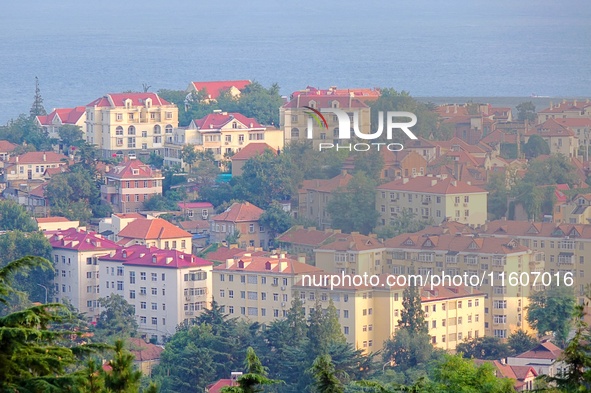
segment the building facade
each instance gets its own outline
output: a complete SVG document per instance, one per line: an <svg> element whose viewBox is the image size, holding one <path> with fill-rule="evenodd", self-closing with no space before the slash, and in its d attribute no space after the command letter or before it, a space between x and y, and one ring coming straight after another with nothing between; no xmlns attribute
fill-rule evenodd
<svg viewBox="0 0 591 393"><path fill-rule="evenodd" d="M236 242L241 248L252 247L260 247L266 249L270 246L272 241L266 228L259 223L259 219L264 211L258 207L247 202L240 203L236 202L231 205L227 210L211 218L210 238L212 242L222 242L231 239L231 242Z"/></svg>

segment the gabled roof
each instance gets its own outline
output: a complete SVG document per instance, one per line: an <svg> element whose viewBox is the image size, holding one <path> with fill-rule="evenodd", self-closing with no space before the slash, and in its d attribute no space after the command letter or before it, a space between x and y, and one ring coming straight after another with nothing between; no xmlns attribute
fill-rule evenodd
<svg viewBox="0 0 591 393"><path fill-rule="evenodd" d="M503 143L508 143L513 144L517 143L517 133L508 133L501 130L497 129L484 136L480 141L489 145L495 145Z"/></svg>
<svg viewBox="0 0 591 393"><path fill-rule="evenodd" d="M554 119L549 119L544 122L540 124L536 125L535 129L529 131L531 136L534 132L541 136L563 136L561 137L570 136L575 136L574 132L568 127L559 123Z"/></svg>
<svg viewBox="0 0 591 393"><path fill-rule="evenodd" d="M432 242L432 246L426 247L424 245L426 234L417 233L412 234L402 234L393 238L385 240L384 244L386 248L395 249L411 249L429 251L445 251L458 253L460 252L468 254L509 254L527 252L528 248L510 239L493 237L478 237L456 233L456 235L446 234L435 235L430 235L429 238ZM436 236L438 241L434 241Z"/></svg>
<svg viewBox="0 0 591 393"><path fill-rule="evenodd" d="M273 154L277 155L277 150L272 147L266 143L250 143L233 155L231 158L232 161L237 161L241 160L245 161L255 156L263 154L266 150L270 150Z"/></svg>
<svg viewBox="0 0 591 393"><path fill-rule="evenodd" d="M304 228L300 226L294 226L276 238L276 240L280 242L318 247L335 235L336 232L332 230L328 230L322 231L315 228Z"/></svg>
<svg viewBox="0 0 591 393"><path fill-rule="evenodd" d="M196 82L191 82L196 91L200 91L205 89L210 99L217 99L221 94L221 93L234 87L241 91L252 82L250 80L230 80L226 81L218 81Z"/></svg>
<svg viewBox="0 0 591 393"><path fill-rule="evenodd" d="M209 202L179 202L178 201L177 206L182 209L209 209L213 208L213 205Z"/></svg>
<svg viewBox="0 0 591 393"><path fill-rule="evenodd" d="M270 257L271 254L269 252L261 251L250 251L238 248L220 247L216 250L208 253L205 256L206 259L215 262L226 262L226 260L235 258L243 256L244 254L248 254L259 257L260 256Z"/></svg>
<svg viewBox="0 0 591 393"><path fill-rule="evenodd" d="M68 222L72 221L64 217L58 216L53 216L51 217L44 217L46 218L39 217L35 218L35 221L38 223L53 223L64 222Z"/></svg>
<svg viewBox="0 0 591 393"><path fill-rule="evenodd" d="M28 152L23 154L19 156L12 156L9 161L10 163L29 164L53 164L58 163L67 162L68 158L65 155L56 153L52 151L39 151L37 152Z"/></svg>
<svg viewBox="0 0 591 393"><path fill-rule="evenodd" d="M160 346L149 343L146 343L143 339L131 337L126 339L128 349L134 357L136 361L140 362L145 361L151 361L160 359L161 354L164 350L164 348Z"/></svg>
<svg viewBox="0 0 591 393"><path fill-rule="evenodd" d="M214 383L207 386L206 391L206 393L221 393L222 388L227 387L237 386L237 384L231 379L220 379Z"/></svg>
<svg viewBox="0 0 591 393"><path fill-rule="evenodd" d="M11 152L19 145L17 145L5 140L0 140L0 152Z"/></svg>
<svg viewBox="0 0 591 393"><path fill-rule="evenodd" d="M235 271L258 272L265 272L287 274L295 275L305 273L321 272L322 270L314 266L285 257L282 255L273 255L268 257L264 256L252 256L249 252L239 256L235 256L230 265L227 261L213 268L217 271Z"/></svg>
<svg viewBox="0 0 591 393"><path fill-rule="evenodd" d="M342 173L330 179L318 179L304 180L300 189L307 190L313 190L319 192L326 192L330 193L340 188L346 187L353 177L353 176L346 172L342 172Z"/></svg>
<svg viewBox="0 0 591 393"><path fill-rule="evenodd" d="M142 218L137 218L119 232L118 237L130 239L142 239L146 240L183 238L192 236L190 233L161 218L150 219Z"/></svg>
<svg viewBox="0 0 591 393"><path fill-rule="evenodd" d="M557 346L551 342L548 341L541 343L533 349L523 353L516 356L517 358L532 359L557 359L561 356L563 351Z"/></svg>
<svg viewBox="0 0 591 393"><path fill-rule="evenodd" d="M85 113L85 107L80 106L73 108L61 108L55 109L47 115L43 116L37 116L38 123L43 126L47 126L51 125L55 123L60 124L66 124L75 125Z"/></svg>
<svg viewBox="0 0 591 393"><path fill-rule="evenodd" d="M370 89L372 88L357 88L339 89L335 87L332 87L328 89L320 89L311 86L307 86L307 88L303 90L296 91L292 93L291 98L299 96L307 95L320 96L351 96L362 100L369 101L373 101L378 99L381 94L378 88Z"/></svg>
<svg viewBox="0 0 591 393"><path fill-rule="evenodd" d="M137 159L129 159L112 168L109 172L106 172L105 176L118 179L127 180L132 180L162 178L161 172L157 170L153 170L150 166Z"/></svg>
<svg viewBox="0 0 591 393"><path fill-rule="evenodd" d="M587 107L591 106L591 101L590 103L588 99L584 101L582 100L567 101L565 100L559 104L553 105L540 111L539 113L561 113L565 111L579 111Z"/></svg>
<svg viewBox="0 0 591 393"><path fill-rule="evenodd" d="M133 245L131 246L118 249L113 255L106 255L100 258L103 261L112 261L121 262L127 266L144 266L177 269L212 266L212 263L202 258L176 250L163 250L156 247L148 247L144 245Z"/></svg>
<svg viewBox="0 0 591 393"><path fill-rule="evenodd" d="M560 224L545 222L515 221L496 220L488 223L484 232L489 235L542 237L551 237L560 238L566 236L579 237L587 239L591 239L591 225L587 224L568 224L566 223Z"/></svg>
<svg viewBox="0 0 591 393"><path fill-rule="evenodd" d="M45 232L53 249L67 249L80 251L117 250L120 248L116 243L102 237L96 233L74 228L63 230Z"/></svg>
<svg viewBox="0 0 591 393"><path fill-rule="evenodd" d="M342 233L336 234L332 237L330 242L317 248L319 250L344 251L361 251L386 248L385 247L384 243L379 240L376 236L367 236L354 232L350 234L344 234Z"/></svg>
<svg viewBox="0 0 591 393"><path fill-rule="evenodd" d="M573 127L580 128L578 127L587 128L591 127L591 118L585 117L583 118L559 118L555 119L558 123L564 126L569 127Z"/></svg>
<svg viewBox="0 0 591 393"><path fill-rule="evenodd" d="M193 120L190 127L205 131L210 130L218 130L221 128L234 121L237 121L237 130L252 129L265 129L256 119L247 117L237 112L230 113L224 112L217 112L209 114L202 118Z"/></svg>
<svg viewBox="0 0 591 393"><path fill-rule="evenodd" d="M125 107L125 101L129 99L132 101L132 106L145 106L147 99L151 99L154 106L173 105L158 95L159 94L148 92L139 92L135 93L111 93L97 99L86 105L86 107Z"/></svg>
<svg viewBox="0 0 591 393"><path fill-rule="evenodd" d="M488 192L482 188L469 184L463 181L453 179L449 177L418 176L414 178L408 178L398 179L384 184L377 187L377 190L391 191L412 192L431 194L455 194L484 193Z"/></svg>
<svg viewBox="0 0 591 393"><path fill-rule="evenodd" d="M235 202L227 209L223 213L216 215L211 218L214 221L246 222L254 221L258 221L260 217L264 212L264 210L248 202Z"/></svg>
<svg viewBox="0 0 591 393"><path fill-rule="evenodd" d="M309 106L317 108L331 108L334 102L338 102L338 108L366 108L369 106L359 99L348 96L317 95L300 95L302 96L297 96L287 103L283 105L283 108L302 108L305 106ZM315 105L310 105L313 101Z"/></svg>
<svg viewBox="0 0 591 393"><path fill-rule="evenodd" d="M40 198L45 198L45 190L48 184L48 182L44 182L30 191L28 195Z"/></svg>

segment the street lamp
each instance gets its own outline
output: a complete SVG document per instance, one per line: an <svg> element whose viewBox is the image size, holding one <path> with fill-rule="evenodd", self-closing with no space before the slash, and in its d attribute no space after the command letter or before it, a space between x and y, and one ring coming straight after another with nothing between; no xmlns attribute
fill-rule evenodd
<svg viewBox="0 0 591 393"><path fill-rule="evenodd" d="M385 372L385 367L388 365L392 366L393 361L391 360L387 361L383 366L383 372Z"/></svg>
<svg viewBox="0 0 591 393"><path fill-rule="evenodd" d="M45 286L40 284L36 284L39 286L45 289L45 304L49 303L48 302L48 288Z"/></svg>

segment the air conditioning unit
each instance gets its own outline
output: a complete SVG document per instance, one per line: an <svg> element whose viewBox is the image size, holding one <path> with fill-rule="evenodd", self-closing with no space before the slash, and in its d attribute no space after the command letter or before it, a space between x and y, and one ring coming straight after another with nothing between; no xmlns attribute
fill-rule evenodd
<svg viewBox="0 0 591 393"><path fill-rule="evenodd" d="M281 307L285 307L286 305L285 301L284 303L283 301L281 304Z"/></svg>
<svg viewBox="0 0 591 393"><path fill-rule="evenodd" d="M284 287L283 285L281 288L282 291L285 291L286 289L285 285Z"/></svg>
<svg viewBox="0 0 591 393"><path fill-rule="evenodd" d="M190 296L186 296L185 299L186 301L190 301L191 299L191 297Z"/></svg>

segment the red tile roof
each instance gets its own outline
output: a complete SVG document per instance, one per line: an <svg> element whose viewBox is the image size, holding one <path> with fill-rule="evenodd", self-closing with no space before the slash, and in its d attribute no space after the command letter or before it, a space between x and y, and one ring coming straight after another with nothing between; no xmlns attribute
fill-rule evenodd
<svg viewBox="0 0 591 393"><path fill-rule="evenodd" d="M469 184L463 181L453 179L450 177L443 178L430 176L420 176L413 178L405 178L386 183L377 187L377 190L409 192L413 192L431 194L458 194L481 193L487 193L485 189Z"/></svg>
<svg viewBox="0 0 591 393"><path fill-rule="evenodd" d="M37 116L38 122L42 125L52 125L56 119L60 121L56 124L66 124L75 125L85 113L85 107L80 106L73 108L60 108L56 109L47 115L45 116Z"/></svg>
<svg viewBox="0 0 591 393"><path fill-rule="evenodd" d="M564 236L579 237L587 239L591 239L591 225L587 224L560 224L543 222L515 221L496 220L488 223L483 232L489 235L531 237L550 237L563 238Z"/></svg>
<svg viewBox="0 0 591 393"><path fill-rule="evenodd" d="M402 234L393 238L385 240L384 244L386 248L395 249L408 249L428 251L447 251L469 253L508 254L527 252L529 249L510 239L491 237L476 237L468 235L462 235L440 234L430 235L420 233Z"/></svg>
<svg viewBox="0 0 591 393"><path fill-rule="evenodd" d="M264 210L248 202L239 203L235 202L227 209L223 213L213 216L211 220L216 221L244 222L254 221L258 221L260 217L264 212Z"/></svg>
<svg viewBox="0 0 591 393"><path fill-rule="evenodd" d="M198 129L206 131L210 129L213 130L217 130L235 120L238 122L238 129L265 129L256 119L247 117L239 113L236 112L232 113L222 112L220 113L211 113L202 118L193 120L191 125Z"/></svg>
<svg viewBox="0 0 591 393"><path fill-rule="evenodd" d="M69 222L70 220L64 217L56 216L52 216L54 217L50 217L40 218L42 217L35 218L36 222L39 223L50 223L65 222Z"/></svg>
<svg viewBox="0 0 591 393"><path fill-rule="evenodd" d="M304 90L296 91L292 93L291 98L299 96L309 95L318 96L344 96L348 97L351 96L358 98L362 100L369 101L377 100L381 94L379 89L375 88L374 89L368 88L360 88L338 89L336 87L332 87L328 89L319 89L315 87L309 86Z"/></svg>
<svg viewBox="0 0 591 393"><path fill-rule="evenodd" d="M34 196L40 198L45 198L45 189L48 184L46 181L45 183L43 183L38 186L30 191L29 195Z"/></svg>
<svg viewBox="0 0 591 393"><path fill-rule="evenodd" d="M146 343L143 339L131 337L126 339L128 349L132 354L136 361L140 362L145 361L150 361L159 360L162 352L165 351L163 347L149 343Z"/></svg>
<svg viewBox="0 0 591 393"><path fill-rule="evenodd" d="M591 118L557 118L556 121L562 125L568 127L591 127Z"/></svg>
<svg viewBox="0 0 591 393"><path fill-rule="evenodd" d="M117 250L121 248L114 242L104 238L93 232L89 232L79 229L72 228L64 230L47 232L45 233L48 238L50 243L53 248L66 249L81 251L108 250Z"/></svg>
<svg viewBox="0 0 591 393"><path fill-rule="evenodd" d="M187 221L182 221L178 222L178 226L183 229L190 232L193 231L203 230L207 230L211 227L209 221L205 220L189 220Z"/></svg>
<svg viewBox="0 0 591 393"><path fill-rule="evenodd" d="M301 108L305 106L311 106L310 103L314 100L316 108L331 108L334 101L339 102L339 108L366 108L369 106L359 99L346 96L334 96L326 95L322 96L312 95L303 95L301 96L297 96L287 103L283 105L283 108Z"/></svg>
<svg viewBox="0 0 591 393"><path fill-rule="evenodd" d="M113 93L99 98L86 105L86 107L124 107L127 99L132 99L132 106L144 106L147 99L151 99L153 105L157 106L168 105L173 105L155 93L146 92L144 93L139 92L137 93Z"/></svg>
<svg viewBox="0 0 591 393"><path fill-rule="evenodd" d="M206 393L221 393L222 388L227 387L237 386L237 384L231 379L220 379L214 383L207 386L206 391Z"/></svg>
<svg viewBox="0 0 591 393"><path fill-rule="evenodd" d="M182 209L209 209L213 208L213 205L209 202L179 202L177 205Z"/></svg>
<svg viewBox="0 0 591 393"><path fill-rule="evenodd" d="M19 145L17 145L5 140L0 140L0 152L11 152Z"/></svg>
<svg viewBox="0 0 591 393"><path fill-rule="evenodd" d="M453 286L443 286L426 286L422 288L421 297L421 302L426 303L434 301L440 301L445 299L449 299L465 297L478 296L484 296L483 292L475 290L473 287Z"/></svg>
<svg viewBox="0 0 591 393"><path fill-rule="evenodd" d="M319 246L335 235L335 231L331 230L322 231L315 228L306 228L295 226L277 237L276 240L280 242L302 245L313 246Z"/></svg>
<svg viewBox="0 0 591 393"><path fill-rule="evenodd" d="M516 356L518 358L522 358L529 359L527 358L536 359L557 359L561 356L563 351L557 346L551 342L547 341L540 344L531 350L523 353Z"/></svg>
<svg viewBox="0 0 591 393"><path fill-rule="evenodd" d="M217 271L236 271L259 272L269 272L294 275L305 273L321 272L322 270L314 266L285 257L283 259L280 255L276 255L267 257L263 256L253 256L249 253L245 253L234 257L229 267L225 266L227 262L213 268Z"/></svg>
<svg viewBox="0 0 591 393"><path fill-rule="evenodd" d="M18 161L19 164L52 164L61 163L69 159L65 155L56 153L52 151L39 151L37 152L28 152L23 154L19 156L12 156L9 161L11 163L15 163Z"/></svg>
<svg viewBox="0 0 591 393"><path fill-rule="evenodd" d="M134 245L122 248L118 250L112 255L105 255L99 259L106 261L121 261L123 265L144 266L178 269L199 267L212 266L212 263L202 258L175 250L163 250L156 247L148 247L144 245Z"/></svg>
<svg viewBox="0 0 591 393"><path fill-rule="evenodd" d="M210 99L217 99L223 92L232 88L233 87L241 91L247 86L251 84L251 80L231 80L227 81L219 81L197 82L191 82L194 88L198 91L205 89Z"/></svg>
<svg viewBox="0 0 591 393"><path fill-rule="evenodd" d="M150 219L142 218L137 218L119 232L118 237L129 239L142 239L146 240L163 239L173 239L193 236L190 233L161 218Z"/></svg>
<svg viewBox="0 0 591 393"><path fill-rule="evenodd" d="M385 248L385 244L374 236L367 236L354 232L350 234L344 234L342 233L336 234L332 237L330 242L317 248L319 250L346 251L360 251Z"/></svg>
<svg viewBox="0 0 591 393"><path fill-rule="evenodd" d="M517 143L517 133L506 133L499 129L496 129L481 139L481 142L491 145L494 145L502 143L509 143L513 144Z"/></svg>
<svg viewBox="0 0 591 393"><path fill-rule="evenodd" d="M587 100L565 101L558 104L553 105L540 111L539 113L561 113L565 111L579 111L587 107L591 106L591 102L587 98Z"/></svg>
<svg viewBox="0 0 591 393"><path fill-rule="evenodd" d="M162 177L161 172L157 170L153 170L150 166L137 159L131 159L121 163L113 168L105 174L107 177L119 179L128 180L151 179L156 178L161 179ZM133 174L135 169L137 174Z"/></svg>
<svg viewBox="0 0 591 393"><path fill-rule="evenodd" d="M113 214L116 216L122 219L129 219L131 218L136 219L140 218L141 219L146 218L146 217L137 212L133 212L131 213L121 213Z"/></svg>
<svg viewBox="0 0 591 393"><path fill-rule="evenodd" d="M330 193L340 188L345 188L351 180L354 177L346 172L344 172L330 179L318 179L304 180L300 189L305 190L312 190L320 192L326 192Z"/></svg>
<svg viewBox="0 0 591 393"><path fill-rule="evenodd" d="M233 155L231 158L232 161L243 160L247 160L255 156L263 154L266 150L270 150L273 154L277 154L277 150L265 143L250 143Z"/></svg>
<svg viewBox="0 0 591 393"><path fill-rule="evenodd" d="M528 135L537 134L543 137L546 136L556 136L560 137L569 136L575 136L574 132L568 127L559 123L554 119L549 119L544 122L538 125L533 129L528 130Z"/></svg>

